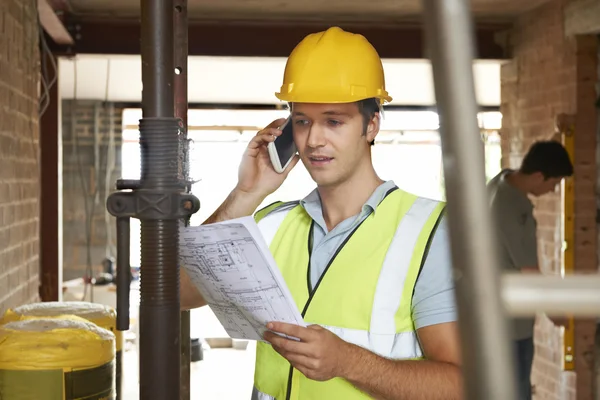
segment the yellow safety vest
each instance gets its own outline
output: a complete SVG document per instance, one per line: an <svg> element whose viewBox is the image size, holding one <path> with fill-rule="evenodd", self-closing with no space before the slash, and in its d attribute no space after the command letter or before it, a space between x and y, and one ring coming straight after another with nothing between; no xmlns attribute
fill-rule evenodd
<svg viewBox="0 0 600 400"><path fill-rule="evenodd" d="M363 347L384 357L395 359L422 359L422 354L412 318L411 307L413 290L431 238L444 207L444 203L419 197L398 189L388 194L375 210L349 236L337 250L314 289L310 289L309 272L312 219L298 203L275 203L257 212L255 217L296 303L306 323L322 325L346 341ZM336 378L323 382L311 380L295 369L267 343L259 342L257 348L254 384L260 400L357 399L371 398L343 379Z"/></svg>

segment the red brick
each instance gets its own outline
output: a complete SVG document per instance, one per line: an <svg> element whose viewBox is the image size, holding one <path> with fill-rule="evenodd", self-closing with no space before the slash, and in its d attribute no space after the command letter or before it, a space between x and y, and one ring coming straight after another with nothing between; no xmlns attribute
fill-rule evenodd
<svg viewBox="0 0 600 400"><path fill-rule="evenodd" d="M513 58L510 63L502 67L501 88L503 121L502 134L502 165L508 167L518 167L529 146L536 140L547 139L555 133L554 118L561 113L576 115L574 190L575 194L575 262L578 272L597 270L596 260L597 246L595 217L596 213L596 143L597 115L595 107L596 95L595 83L598 79L597 56L598 42L596 37L565 38L563 28L563 7L569 0L551 0L540 7L518 18L509 36ZM561 363L559 359L562 343L559 331L545 318L541 318L536 325L536 358L532 375L536 388L535 400L575 398L575 385L577 384L577 399L588 399L589 368L580 358L576 359L576 372L585 375L584 379L576 379L574 372L560 372ZM561 263L560 225L561 221L561 194L552 194L534 200L539 235L538 240L540 267L546 272L559 270ZM576 331L577 339L585 332Z"/></svg>

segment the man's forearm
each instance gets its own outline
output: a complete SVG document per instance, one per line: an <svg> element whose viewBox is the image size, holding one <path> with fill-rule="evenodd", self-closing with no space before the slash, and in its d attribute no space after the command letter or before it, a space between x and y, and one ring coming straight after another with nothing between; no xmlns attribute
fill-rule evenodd
<svg viewBox="0 0 600 400"><path fill-rule="evenodd" d="M454 364L425 360L392 360L381 357L365 349L353 345L350 354L350 358L346 364L346 370L342 377L359 389L377 399L386 400L447 400L462 399L462 380L460 367Z"/></svg>
<svg viewBox="0 0 600 400"><path fill-rule="evenodd" d="M246 216L252 215L260 204L264 199L264 197L234 189L225 200L218 208L203 224L208 224L225 221Z"/></svg>

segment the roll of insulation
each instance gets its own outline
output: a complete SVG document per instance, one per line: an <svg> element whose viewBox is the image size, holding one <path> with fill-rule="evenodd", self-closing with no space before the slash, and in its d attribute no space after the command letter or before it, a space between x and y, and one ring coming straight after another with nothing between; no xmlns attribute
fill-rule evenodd
<svg viewBox="0 0 600 400"><path fill-rule="evenodd" d="M113 333L85 319L71 315L46 318L25 319L0 325L0 400L115 400L115 337Z"/></svg>
<svg viewBox="0 0 600 400"><path fill-rule="evenodd" d="M7 310L3 318L3 323L31 318L48 317L54 317L62 315L74 315L85 319L101 327L110 331L115 335L116 351L116 391L117 395L116 399L121 399L122 377L122 359L123 337L122 332L116 329L116 312L112 307L105 305L96 303L71 301L73 302L43 302L23 305L11 310Z"/></svg>

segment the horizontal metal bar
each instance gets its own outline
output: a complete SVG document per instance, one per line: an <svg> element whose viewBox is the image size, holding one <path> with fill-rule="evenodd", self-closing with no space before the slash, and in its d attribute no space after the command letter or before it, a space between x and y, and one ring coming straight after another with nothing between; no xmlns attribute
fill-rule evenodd
<svg viewBox="0 0 600 400"><path fill-rule="evenodd" d="M577 317L600 317L600 274L587 274L569 275L564 277L532 274L505 274L502 278L502 287L501 294L507 314L514 317L534 316L536 313L543 312L551 316L558 316L571 315Z"/></svg>
<svg viewBox="0 0 600 400"><path fill-rule="evenodd" d="M200 126L188 126L188 132L203 131L229 131L227 132L235 131L240 133L245 132L256 132L265 128L261 126L239 125L222 125ZM384 128L379 130L380 134L402 132L436 132L436 129L413 128L403 129L386 129ZM478 131L483 134L494 134L498 132L498 129L485 129L483 128ZM139 130L139 125L130 124L123 127L124 130L130 130L132 131Z"/></svg>
<svg viewBox="0 0 600 400"><path fill-rule="evenodd" d="M258 111L287 110L287 105L283 103L258 104L244 103L215 103L197 102L195 103L189 103L189 110L254 110ZM383 105L384 112L393 111L426 111L437 112L437 107L434 105L419 105L397 104ZM478 105L478 112L500 112L500 107L495 105ZM120 101L114 103L121 108L140 108L140 102Z"/></svg>

